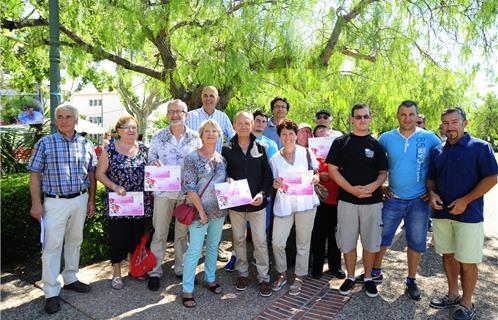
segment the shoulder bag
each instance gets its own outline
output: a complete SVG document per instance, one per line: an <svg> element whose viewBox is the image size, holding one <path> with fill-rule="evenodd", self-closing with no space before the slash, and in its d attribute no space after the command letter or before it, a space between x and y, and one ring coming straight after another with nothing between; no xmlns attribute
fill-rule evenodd
<svg viewBox="0 0 498 320"><path fill-rule="evenodd" d="M197 210L194 206L186 203L186 198L183 203L176 207L173 211L173 215L178 221L179 222L186 225L190 225L194 219ZM199 195L200 199L210 183L211 182L215 175L213 175L203 189Z"/></svg>

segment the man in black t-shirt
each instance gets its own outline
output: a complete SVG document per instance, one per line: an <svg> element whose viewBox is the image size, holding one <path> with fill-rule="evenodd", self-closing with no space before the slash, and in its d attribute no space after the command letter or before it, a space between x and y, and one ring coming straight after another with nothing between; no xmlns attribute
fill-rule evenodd
<svg viewBox="0 0 498 320"><path fill-rule="evenodd" d="M352 132L335 139L327 157L326 161L330 175L339 186L338 218L336 239L338 246L344 255L347 272L347 278L339 289L340 294L345 295L349 294L355 284L355 268L357 256L356 247L358 235L361 235L363 250L363 263L366 275L370 275L375 255L380 249L382 230L382 195L380 187L386 179L388 166L386 155L381 145L370 134L369 126L371 119L369 107L364 104L357 104L353 106L350 119L353 127ZM369 297L377 296L378 292L372 278L364 277L366 292Z"/></svg>

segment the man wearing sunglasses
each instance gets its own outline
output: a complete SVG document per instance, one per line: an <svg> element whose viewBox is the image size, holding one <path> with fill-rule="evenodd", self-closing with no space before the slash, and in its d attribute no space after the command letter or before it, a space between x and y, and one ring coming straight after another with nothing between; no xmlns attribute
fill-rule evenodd
<svg viewBox="0 0 498 320"><path fill-rule="evenodd" d="M315 122L317 126L322 125L328 127L329 129L330 136L339 136L343 134L339 131L330 128L332 121L332 117L329 111L325 109L324 109L317 111L315 118Z"/></svg>
<svg viewBox="0 0 498 320"><path fill-rule="evenodd" d="M408 276L406 280L406 291L411 299L420 300L421 294L415 279L421 255L426 251L426 242L429 219L431 211L428 201L428 195L425 185L425 179L428 168L430 151L441 143L435 134L417 127L417 121L419 117L418 107L415 102L407 100L398 105L397 115L399 127L385 133L380 137L379 141L386 151L389 163L389 185L381 187L385 198L382 212L383 230L381 248L376 255L371 276L379 284L383 278L381 268L383 258L387 250L391 245L396 231L402 220L404 221L407 246ZM361 281L361 276L357 280Z"/></svg>
<svg viewBox="0 0 498 320"><path fill-rule="evenodd" d="M347 278L338 290L341 295L346 295L350 294L356 282L355 277L355 268L357 256L356 251L358 236L361 235L363 250L363 263L367 276L363 277L367 296L375 298L378 294L374 281L370 276L375 255L380 249L382 229L381 213L382 207L382 193L380 188L387 176L387 159L383 148L370 134L370 128L371 116L369 108L366 104L356 104L352 109L350 119L353 131L335 139L332 145L326 160L328 167L329 174L340 187L339 193L336 240L337 244L344 256L347 272Z"/></svg>

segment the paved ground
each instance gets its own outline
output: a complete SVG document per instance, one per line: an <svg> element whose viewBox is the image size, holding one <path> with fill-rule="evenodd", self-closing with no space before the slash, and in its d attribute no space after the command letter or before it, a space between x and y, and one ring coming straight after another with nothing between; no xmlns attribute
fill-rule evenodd
<svg viewBox="0 0 498 320"><path fill-rule="evenodd" d="M108 261L86 267L80 271L80 279L92 283L92 291L89 295L62 291L61 296L63 300L61 312L53 316L46 315L42 310L44 301L42 291L35 285L23 282L11 274L1 273L1 297L0 310L2 319L240 319L252 319L256 317L271 319L281 318L290 319L366 319L449 319L449 313L445 310L440 311L432 309L427 305L431 296L446 293L446 282L441 263L441 258L431 249L423 256L418 280L423 293L422 301L416 302L408 299L404 292L404 279L406 275L406 262L405 245L402 232L399 239L386 256L384 271L387 279L379 288L379 298L368 298L358 284L351 298L340 297L337 293L337 289L341 282L326 275L319 281L309 279L305 281L305 293L296 299L287 295L285 289L268 298L258 296L257 284L253 281L247 291L239 292L232 286L237 274L222 271L223 264L219 263L218 279L225 289L223 294L215 295L197 285L194 293L199 306L194 309L183 308L180 303L181 283L170 273L162 279L161 291L154 293L147 290L145 282L139 282L125 278L125 289L117 291L111 289L109 280L111 269ZM480 274L475 296L479 319L498 319L498 277L497 273L498 257L498 186L486 195L485 238L484 262L479 266ZM169 270L172 265L172 255L170 250L165 260L164 270ZM202 265L200 265L198 278L202 279ZM280 313L274 314L276 305ZM270 316L264 315L269 309Z"/></svg>

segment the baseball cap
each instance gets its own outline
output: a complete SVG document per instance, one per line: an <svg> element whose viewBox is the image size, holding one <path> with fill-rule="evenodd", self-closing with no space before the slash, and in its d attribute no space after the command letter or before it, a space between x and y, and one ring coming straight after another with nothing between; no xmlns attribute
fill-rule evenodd
<svg viewBox="0 0 498 320"><path fill-rule="evenodd" d="M308 128L312 131L313 130L311 126L309 124L305 123L301 123L300 125L299 123L298 130L305 128Z"/></svg>
<svg viewBox="0 0 498 320"><path fill-rule="evenodd" d="M321 114L325 114L330 117L331 115L329 111L325 109L323 109L319 110L316 114L315 117L317 117Z"/></svg>

